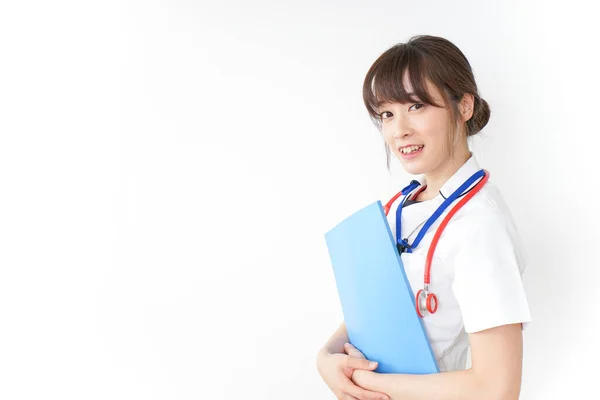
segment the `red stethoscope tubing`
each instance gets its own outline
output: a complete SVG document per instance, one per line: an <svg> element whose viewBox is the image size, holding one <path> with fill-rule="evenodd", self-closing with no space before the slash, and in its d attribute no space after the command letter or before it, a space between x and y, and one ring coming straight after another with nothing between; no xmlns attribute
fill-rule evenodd
<svg viewBox="0 0 600 400"><path fill-rule="evenodd" d="M485 170L485 176L478 182L474 188L470 191L453 207L440 224L435 233L428 251L425 264L424 277L424 283L426 288L430 283L431 265L436 247L442 233L449 221L456 213L462 207L477 193L478 193L488 180L489 178L489 172ZM438 305L437 297L432 293L428 293L426 299L426 308L432 314L436 312ZM383 207L386 216L387 216L392 205L403 193L399 192ZM419 307L419 301L420 295L423 289L420 289L416 295L416 310L419 316L423 317ZM431 302L435 302L434 306Z"/></svg>
<svg viewBox="0 0 600 400"><path fill-rule="evenodd" d="M424 284L430 284L430 270L434 252L440 237L442 233L452 216L470 200L483 186L489 178L489 173L485 170L485 175L478 184L457 203L455 207L453 207L440 224L433 238L427 255L425 267Z"/></svg>

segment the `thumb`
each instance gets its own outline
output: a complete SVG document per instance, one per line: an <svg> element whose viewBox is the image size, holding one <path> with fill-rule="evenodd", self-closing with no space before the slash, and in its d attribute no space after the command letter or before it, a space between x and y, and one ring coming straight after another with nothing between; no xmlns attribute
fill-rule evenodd
<svg viewBox="0 0 600 400"><path fill-rule="evenodd" d="M349 357L346 358L347 367L351 368L372 370L377 369L378 363L374 361L370 361L365 357L363 353L353 346L347 343L344 347Z"/></svg>
<svg viewBox="0 0 600 400"><path fill-rule="evenodd" d="M370 370L374 370L378 367L378 362L370 361L364 358L359 358L351 356L345 358L345 368L355 369Z"/></svg>

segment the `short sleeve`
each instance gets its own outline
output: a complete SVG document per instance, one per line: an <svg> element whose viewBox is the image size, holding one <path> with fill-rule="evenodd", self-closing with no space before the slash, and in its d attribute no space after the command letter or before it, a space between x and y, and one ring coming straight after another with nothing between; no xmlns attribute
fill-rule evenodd
<svg viewBox="0 0 600 400"><path fill-rule="evenodd" d="M523 284L521 271L526 268L519 266L515 252L516 239L511 237L501 213L493 213L477 218L469 230L455 256L454 275L452 289L460 307L466 332L471 333L507 324L522 323L526 326L531 320L530 312Z"/></svg>

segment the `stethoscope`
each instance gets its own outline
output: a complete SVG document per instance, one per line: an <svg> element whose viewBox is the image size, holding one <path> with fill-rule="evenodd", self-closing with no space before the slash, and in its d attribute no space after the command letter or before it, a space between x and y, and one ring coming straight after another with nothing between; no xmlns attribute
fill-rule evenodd
<svg viewBox="0 0 600 400"><path fill-rule="evenodd" d="M417 314L422 318L428 313L433 314L437 311L438 305L438 301L436 295L430 291L430 278L431 264L437 243L445 227L454 214L476 194L485 184L489 178L489 171L482 169L474 174L468 179L443 202L425 223L412 244L408 244L408 238L401 239L401 215L404 202L420 184L418 181L414 180L393 197L384 207L385 214L387 216L392 205L396 199L404 194L406 194L399 205L396 214L396 234L397 246L399 253L407 252L411 253L418 245L429 228L451 204L455 200L460 197L464 196L450 211L443 220L435 233L428 251L425 264L424 279L424 288L419 290L415 296ZM463 192L469 188L472 184L480 178L482 178L474 187L465 194ZM423 186L414 194L413 199L427 187Z"/></svg>

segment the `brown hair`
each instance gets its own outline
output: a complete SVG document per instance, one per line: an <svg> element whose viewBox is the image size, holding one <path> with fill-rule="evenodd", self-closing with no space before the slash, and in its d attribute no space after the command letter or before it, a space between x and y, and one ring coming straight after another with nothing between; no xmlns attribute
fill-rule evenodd
<svg viewBox="0 0 600 400"><path fill-rule="evenodd" d="M467 137L473 136L482 130L488 122L491 112L488 103L480 97L471 67L467 59L458 47L445 38L427 35L412 36L406 43L396 44L383 53L373 64L367 73L363 86L363 100L372 120L381 132L381 120L377 111L379 105L383 102L395 102L406 103L413 100L403 86L402 77L408 68L408 78L415 94L421 102L432 106L449 108L449 139L455 140L460 115L458 105L465 94L470 92L474 97L474 108L472 116L464 125L464 131ZM444 105L436 105L427 91L426 80L430 81L440 92L444 100ZM384 141L388 171L390 168L390 149Z"/></svg>

